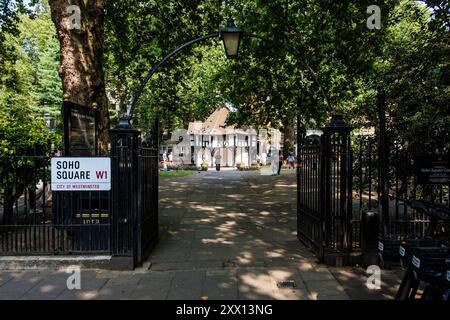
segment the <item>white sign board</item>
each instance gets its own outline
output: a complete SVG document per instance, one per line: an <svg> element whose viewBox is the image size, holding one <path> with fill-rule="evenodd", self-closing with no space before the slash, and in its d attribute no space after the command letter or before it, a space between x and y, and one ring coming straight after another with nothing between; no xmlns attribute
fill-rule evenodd
<svg viewBox="0 0 450 320"><path fill-rule="evenodd" d="M111 159L104 157L89 158L75 157L55 157L51 159L51 191L107 191L111 190Z"/></svg>

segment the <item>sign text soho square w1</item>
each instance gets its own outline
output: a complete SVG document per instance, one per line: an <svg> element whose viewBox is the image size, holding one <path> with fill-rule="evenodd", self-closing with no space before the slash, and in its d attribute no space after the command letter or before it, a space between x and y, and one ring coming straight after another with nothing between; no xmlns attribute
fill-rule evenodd
<svg viewBox="0 0 450 320"><path fill-rule="evenodd" d="M89 158L75 157L55 157L51 159L51 187L52 191L107 191L111 190L111 159L104 157Z"/></svg>

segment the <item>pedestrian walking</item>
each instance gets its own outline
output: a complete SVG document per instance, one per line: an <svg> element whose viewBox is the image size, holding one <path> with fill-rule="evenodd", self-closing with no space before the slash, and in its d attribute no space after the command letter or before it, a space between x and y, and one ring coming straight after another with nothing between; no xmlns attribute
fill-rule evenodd
<svg viewBox="0 0 450 320"><path fill-rule="evenodd" d="M277 174L280 175L281 171L281 170L283 163L284 158L283 157L281 149L279 152L278 162L279 162Z"/></svg>
<svg viewBox="0 0 450 320"><path fill-rule="evenodd" d="M278 171L279 161L279 153L274 150L270 153L271 161L272 175L277 175Z"/></svg>
<svg viewBox="0 0 450 320"><path fill-rule="evenodd" d="M168 170L167 164L168 156L167 158L167 154L165 151L163 154L163 170L166 171Z"/></svg>
<svg viewBox="0 0 450 320"><path fill-rule="evenodd" d="M221 156L219 151L215 157L216 171L220 171L221 161L222 157Z"/></svg>
<svg viewBox="0 0 450 320"><path fill-rule="evenodd" d="M291 169L295 169L295 158L291 153L288 157L288 168Z"/></svg>

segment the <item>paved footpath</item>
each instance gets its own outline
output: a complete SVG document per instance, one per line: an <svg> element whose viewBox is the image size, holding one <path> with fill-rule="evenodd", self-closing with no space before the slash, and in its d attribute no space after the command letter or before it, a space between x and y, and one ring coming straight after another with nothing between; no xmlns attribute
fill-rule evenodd
<svg viewBox="0 0 450 320"><path fill-rule="evenodd" d="M398 274L383 270L381 290L369 290L366 286L367 276L361 268L332 268L317 264L315 257L296 239L296 188L295 175L286 171L280 176L267 176L254 171L241 172L227 170L219 172L213 171L196 173L192 176L162 181L160 188L160 218L161 238L144 267L133 271L81 270L81 290L69 290L66 285L68 275L63 271L0 271L0 299L186 299L190 300L209 299L245 300L252 299L293 299L310 300L337 299L341 300L358 299L392 299L399 282ZM283 280L296 284L294 288L278 287Z"/></svg>

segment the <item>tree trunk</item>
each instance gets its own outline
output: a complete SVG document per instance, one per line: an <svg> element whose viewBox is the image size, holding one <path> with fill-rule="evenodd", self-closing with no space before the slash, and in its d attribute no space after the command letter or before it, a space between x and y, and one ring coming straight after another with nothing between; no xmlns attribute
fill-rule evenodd
<svg viewBox="0 0 450 320"><path fill-rule="evenodd" d="M34 210L32 209L36 208L37 202L37 196L36 187L34 186L35 187L28 188L28 195L29 199L28 202L31 210Z"/></svg>
<svg viewBox="0 0 450 320"><path fill-rule="evenodd" d="M4 191L4 204L3 219L2 223L5 225L10 225L14 223L13 219L14 217L14 205L16 201L21 197L25 189L24 185L17 183L15 188L12 187L12 185L7 185Z"/></svg>
<svg viewBox="0 0 450 320"><path fill-rule="evenodd" d="M4 225L8 225L12 223L13 213L14 202L12 194L13 190L12 190L11 186L6 186L5 190L4 191L4 200L3 213L2 224Z"/></svg>
<svg viewBox="0 0 450 320"><path fill-rule="evenodd" d="M284 125L283 128L283 156L286 160L289 155L290 154L294 154L295 151L294 148L296 141L295 129L293 125L289 124L290 125Z"/></svg>
<svg viewBox="0 0 450 320"><path fill-rule="evenodd" d="M59 73L62 80L64 93L70 96L69 100L75 103L92 107L95 102L100 115L98 123L99 135L99 148L101 155L106 153L109 140L109 123L108 100L106 95L103 66L104 41L104 0L49 0L52 18L57 30L57 35L60 42L60 68ZM79 8L80 16L79 22L77 26L77 12L72 8Z"/></svg>

